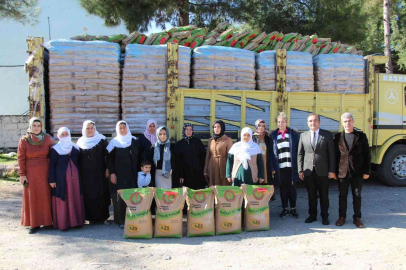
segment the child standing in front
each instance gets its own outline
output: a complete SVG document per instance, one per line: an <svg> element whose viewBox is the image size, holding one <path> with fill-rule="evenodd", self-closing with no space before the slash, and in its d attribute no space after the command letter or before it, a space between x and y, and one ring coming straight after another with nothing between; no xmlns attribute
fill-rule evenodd
<svg viewBox="0 0 406 270"><path fill-rule="evenodd" d="M147 160L145 160L141 162L141 170L142 171L138 172L138 178L137 185L138 183L138 188L149 187L154 187L153 183L151 181L151 162Z"/></svg>

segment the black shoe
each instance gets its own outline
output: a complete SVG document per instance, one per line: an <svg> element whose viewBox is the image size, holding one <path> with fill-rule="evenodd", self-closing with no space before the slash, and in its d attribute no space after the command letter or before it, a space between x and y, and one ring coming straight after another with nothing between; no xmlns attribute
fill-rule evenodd
<svg viewBox="0 0 406 270"><path fill-rule="evenodd" d="M33 234L39 230L40 228L38 225L37 227L31 228L29 230L29 234Z"/></svg>
<svg viewBox="0 0 406 270"><path fill-rule="evenodd" d="M317 218L315 217L309 216L305 221L305 223L311 223L317 221Z"/></svg>
<svg viewBox="0 0 406 270"><path fill-rule="evenodd" d="M293 209L289 211L291 212L290 213L293 217L298 218L298 214L296 210L297 209Z"/></svg>
<svg viewBox="0 0 406 270"><path fill-rule="evenodd" d="M330 224L328 218L323 218L322 220L322 224L325 225L329 225Z"/></svg>
<svg viewBox="0 0 406 270"><path fill-rule="evenodd" d="M289 211L288 213L287 209L284 208L282 212L280 214L281 219L282 218L289 214Z"/></svg>

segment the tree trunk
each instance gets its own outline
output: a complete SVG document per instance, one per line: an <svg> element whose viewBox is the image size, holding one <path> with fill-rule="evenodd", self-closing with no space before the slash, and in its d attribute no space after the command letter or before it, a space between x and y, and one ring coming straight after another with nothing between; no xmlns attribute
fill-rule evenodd
<svg viewBox="0 0 406 270"><path fill-rule="evenodd" d="M386 65L386 73L393 73L393 69L391 59L390 37L390 23L389 4L390 6L389 0L384 0L383 12L384 28L384 38L385 52L385 56L386 56L390 57Z"/></svg>
<svg viewBox="0 0 406 270"><path fill-rule="evenodd" d="M179 5L178 4L179 10L179 20L178 25L181 26L185 26L189 25L189 1L187 0L182 0L178 1Z"/></svg>

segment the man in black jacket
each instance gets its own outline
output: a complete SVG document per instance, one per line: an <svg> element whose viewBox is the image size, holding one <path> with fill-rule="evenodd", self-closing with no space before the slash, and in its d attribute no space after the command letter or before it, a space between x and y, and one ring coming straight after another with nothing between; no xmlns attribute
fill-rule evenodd
<svg viewBox="0 0 406 270"><path fill-rule="evenodd" d="M354 120L352 114L347 112L341 116L341 120L344 130L340 133L336 134L334 139L338 175L339 196L339 218L336 223L337 226L341 226L345 223L347 207L347 198L349 185L351 185L353 200L353 210L354 208L353 223L359 228L365 227L361 221L361 201L362 181L369 178L371 158L368 140L365 134L359 131L354 130Z"/></svg>

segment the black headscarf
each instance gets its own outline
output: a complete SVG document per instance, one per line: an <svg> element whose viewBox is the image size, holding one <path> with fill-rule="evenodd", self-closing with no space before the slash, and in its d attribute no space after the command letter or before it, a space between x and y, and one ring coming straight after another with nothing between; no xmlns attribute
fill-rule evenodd
<svg viewBox="0 0 406 270"><path fill-rule="evenodd" d="M216 120L213 124L212 128L213 127L214 129L214 125L217 123L220 124L221 130L220 134L216 135L213 129L213 139L216 141L224 135L225 131L225 124L224 122L220 120Z"/></svg>
<svg viewBox="0 0 406 270"><path fill-rule="evenodd" d="M191 140L194 136L194 132L191 133L193 134L189 137L188 138L185 134L185 131L186 127L190 127L188 126L192 127L192 131L193 129L193 125L189 123L185 123L183 127L183 137L186 142L188 142L189 145L190 138Z"/></svg>

